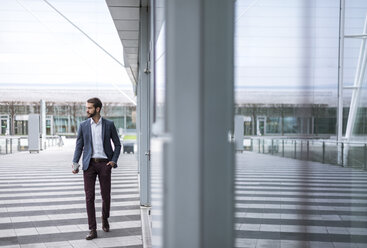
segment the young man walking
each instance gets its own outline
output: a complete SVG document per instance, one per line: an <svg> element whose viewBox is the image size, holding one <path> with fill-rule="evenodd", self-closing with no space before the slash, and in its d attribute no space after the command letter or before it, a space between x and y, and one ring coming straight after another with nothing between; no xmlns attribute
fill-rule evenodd
<svg viewBox="0 0 367 248"><path fill-rule="evenodd" d="M84 187L86 199L86 206L88 218L88 223L90 232L85 239L90 240L97 238L97 230L95 207L95 184L97 175L99 181L102 199L102 229L107 233L110 228L108 220L110 213L111 191L111 169L117 167L117 162L121 148L121 144L114 123L111 121L101 117L100 113L102 108L102 102L97 98L87 99L86 108L88 119L82 122L79 127L78 132L73 160L73 174L79 173L79 166L78 162L83 152L83 167ZM114 150L111 145L111 139L114 145Z"/></svg>

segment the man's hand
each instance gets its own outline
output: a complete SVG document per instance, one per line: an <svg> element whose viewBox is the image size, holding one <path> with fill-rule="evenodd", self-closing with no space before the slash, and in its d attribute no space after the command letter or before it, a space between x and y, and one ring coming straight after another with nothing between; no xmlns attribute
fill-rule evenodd
<svg viewBox="0 0 367 248"><path fill-rule="evenodd" d="M78 163L74 162L73 161L72 168L72 172L73 174L77 174L79 171L79 169L80 165Z"/></svg>
<svg viewBox="0 0 367 248"><path fill-rule="evenodd" d="M107 164L107 165L112 167L113 168L117 167L116 166L115 162L113 161L109 161Z"/></svg>

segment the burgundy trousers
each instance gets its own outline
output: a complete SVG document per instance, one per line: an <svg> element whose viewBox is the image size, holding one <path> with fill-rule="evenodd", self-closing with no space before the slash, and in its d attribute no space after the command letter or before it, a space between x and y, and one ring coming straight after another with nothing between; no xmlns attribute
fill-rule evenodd
<svg viewBox="0 0 367 248"><path fill-rule="evenodd" d="M86 207L87 211L89 228L90 230L97 229L95 207L95 189L96 177L98 176L102 201L102 218L105 219L109 218L110 214L111 190L111 166L107 165L107 162L93 162L92 159L87 170L83 172L84 182L84 186L86 201Z"/></svg>

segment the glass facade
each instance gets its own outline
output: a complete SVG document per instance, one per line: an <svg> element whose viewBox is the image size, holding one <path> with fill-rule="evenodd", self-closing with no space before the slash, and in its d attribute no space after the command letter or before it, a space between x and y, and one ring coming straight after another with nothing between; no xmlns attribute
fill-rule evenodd
<svg viewBox="0 0 367 248"><path fill-rule="evenodd" d="M357 72L362 69L363 58L362 43L360 39L352 38L347 36L362 34L365 23L365 13L366 3L358 0L345 0L345 31L344 46L340 48L339 43L339 1L332 0L322 1L305 1L299 0L291 2L286 1L253 3L249 0L236 1L235 70L236 100L236 113L252 118L245 123L245 135L308 135L312 136L325 135L337 136L338 68L339 48L344 51L343 62L343 83L345 87L343 91L343 135L345 135L348 119L349 109L354 94L359 96L355 104L356 116L353 125L353 139L359 140L366 135L366 85L363 73L359 93L354 92L353 86L358 79ZM266 117L266 124L257 116ZM262 130L265 124L265 131Z"/></svg>
<svg viewBox="0 0 367 248"><path fill-rule="evenodd" d="M152 230L152 247L163 247L164 241L162 234L166 229L164 225L164 217L162 213L164 207L165 197L163 193L164 189L164 175L165 171L163 165L164 161L163 157L164 151L164 141L158 137L167 130L166 121L167 116L166 113L166 57L166 31L165 27L166 17L166 0L156 0L152 2L152 17L151 21L153 52L152 50L153 60L153 65L154 71L151 80L153 83L153 102L152 135L150 143L152 158L150 170L151 176L151 181L155 186L155 191L151 190L151 201L157 203L152 205L152 222L151 226Z"/></svg>
<svg viewBox="0 0 367 248"><path fill-rule="evenodd" d="M309 137L326 136L324 135L335 136L336 132L337 115L337 111L335 107L331 107L316 105L307 108L283 106L275 107L261 106L260 103L257 107L242 105L236 107L235 112L237 114L245 116L244 127L244 136L250 136L257 135L259 127L263 129L258 132L264 135L308 135ZM365 135L366 133L363 124L366 117L366 107L363 107L358 110L358 120L355 124L359 127L353 131L357 135ZM343 134L345 134L349 108L344 108L343 127Z"/></svg>
<svg viewBox="0 0 367 248"><path fill-rule="evenodd" d="M367 61L366 43L367 25L367 2L362 0L345 0L345 6L340 6L344 1L332 0L259 1L237 0L236 5L235 29L235 77L236 97L235 114L244 116L244 149L252 152L244 155L237 154L235 189L235 215L236 247L365 247L367 230L364 224L367 215L366 208L357 208L367 202L362 199L366 192L365 188L358 190L365 182L367 166L367 102L365 68ZM338 105L342 110L342 139L338 135ZM341 84L342 104L338 103L338 88ZM343 30L339 24L345 25Z"/></svg>

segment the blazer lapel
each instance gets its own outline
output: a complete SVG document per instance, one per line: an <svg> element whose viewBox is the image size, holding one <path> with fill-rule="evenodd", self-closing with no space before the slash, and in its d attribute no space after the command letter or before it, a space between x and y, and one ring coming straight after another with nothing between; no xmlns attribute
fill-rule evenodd
<svg viewBox="0 0 367 248"><path fill-rule="evenodd" d="M106 129L106 122L101 116L102 120L102 142L104 142L104 140Z"/></svg>
<svg viewBox="0 0 367 248"><path fill-rule="evenodd" d="M90 144L92 145L92 138L91 127L90 120L89 118L86 124L87 124L87 132L89 139Z"/></svg>

